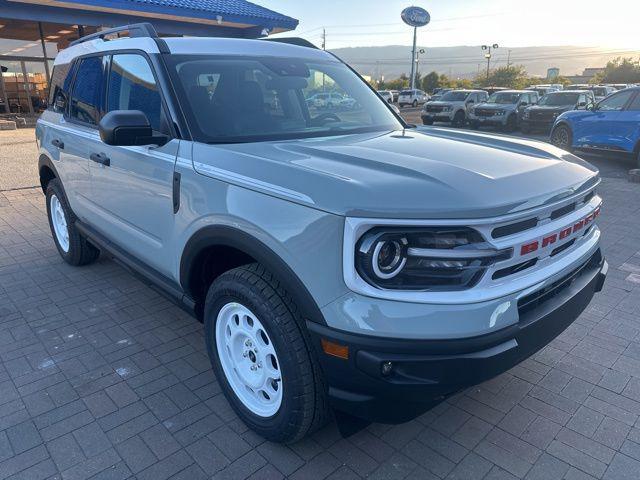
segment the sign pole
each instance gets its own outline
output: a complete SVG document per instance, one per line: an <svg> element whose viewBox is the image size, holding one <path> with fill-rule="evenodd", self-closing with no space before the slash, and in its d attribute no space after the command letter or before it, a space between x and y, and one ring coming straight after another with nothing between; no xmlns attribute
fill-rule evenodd
<svg viewBox="0 0 640 480"><path fill-rule="evenodd" d="M415 87L415 67L416 51L417 45L416 47L417 37L417 27L414 27L413 43L411 59L411 67L410 88L413 90Z"/></svg>

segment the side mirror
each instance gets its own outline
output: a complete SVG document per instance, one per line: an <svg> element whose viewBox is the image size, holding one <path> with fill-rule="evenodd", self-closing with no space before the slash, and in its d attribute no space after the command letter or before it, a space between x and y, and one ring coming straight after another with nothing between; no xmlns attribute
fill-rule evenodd
<svg viewBox="0 0 640 480"><path fill-rule="evenodd" d="M108 113L103 117L98 126L101 140L108 145L119 146L150 145L163 145L167 143L168 137L164 135L154 135L149 120L143 112L138 110L116 110Z"/></svg>
<svg viewBox="0 0 640 480"><path fill-rule="evenodd" d="M469 100L465 103L469 104L473 104L476 102L472 99Z"/></svg>

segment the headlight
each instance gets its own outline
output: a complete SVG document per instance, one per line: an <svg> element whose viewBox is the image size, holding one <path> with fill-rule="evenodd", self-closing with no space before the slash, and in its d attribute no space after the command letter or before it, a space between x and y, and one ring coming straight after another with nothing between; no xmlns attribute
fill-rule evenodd
<svg viewBox="0 0 640 480"><path fill-rule="evenodd" d="M443 112L446 112L451 111L451 106L444 106L442 109Z"/></svg>
<svg viewBox="0 0 640 480"><path fill-rule="evenodd" d="M380 227L369 230L356 244L355 267L359 275L367 282L377 288L397 290L444 291L460 290L472 287L482 276L487 266L499 260L509 258L512 254L512 249L497 250L487 243L477 231L464 227L447 228L433 227L421 227L401 229Z"/></svg>

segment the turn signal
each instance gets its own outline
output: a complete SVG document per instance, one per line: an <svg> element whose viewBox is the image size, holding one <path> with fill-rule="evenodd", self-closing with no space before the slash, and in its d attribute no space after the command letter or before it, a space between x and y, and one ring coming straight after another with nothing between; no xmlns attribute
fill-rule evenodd
<svg viewBox="0 0 640 480"><path fill-rule="evenodd" d="M348 346L338 344L330 341L323 338L321 341L323 351L328 355L334 356L343 359L347 360L349 357L349 350Z"/></svg>

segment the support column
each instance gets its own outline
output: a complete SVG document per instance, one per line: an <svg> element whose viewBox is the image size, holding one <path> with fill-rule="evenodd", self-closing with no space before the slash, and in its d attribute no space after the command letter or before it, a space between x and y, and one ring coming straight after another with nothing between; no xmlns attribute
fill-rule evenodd
<svg viewBox="0 0 640 480"><path fill-rule="evenodd" d="M30 88L28 78L25 61L20 62L23 74L23 81L28 103L29 113L33 114L34 112L33 104L32 102ZM19 94L18 97L19 99Z"/></svg>
<svg viewBox="0 0 640 480"><path fill-rule="evenodd" d="M45 72L47 81L47 85L50 85L50 81L51 81L47 55L44 35L41 22L38 22L38 26L41 44L43 53Z"/></svg>

